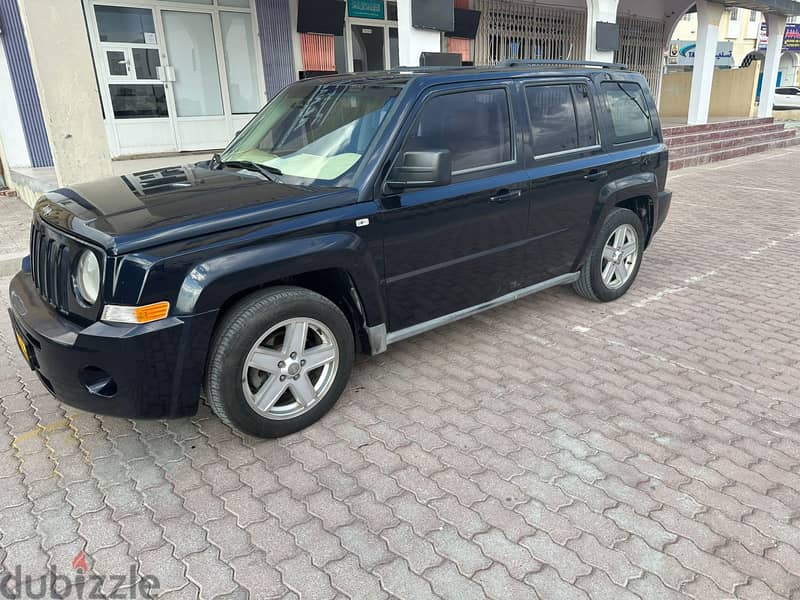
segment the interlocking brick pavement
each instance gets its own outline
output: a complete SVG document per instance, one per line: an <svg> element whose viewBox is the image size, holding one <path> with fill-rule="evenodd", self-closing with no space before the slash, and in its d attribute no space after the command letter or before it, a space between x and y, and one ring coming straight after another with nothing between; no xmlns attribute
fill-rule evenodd
<svg viewBox="0 0 800 600"><path fill-rule="evenodd" d="M800 598L800 277L800 210L796 190L798 149L678 172L669 181L676 195L670 219L648 252L637 285L622 301L606 305L588 303L562 288L515 303L393 346L385 355L358 361L349 389L326 419L305 431L278 441L254 441L228 429L203 406L195 418L168 422L129 421L81 413L50 398L19 358L4 310L0 311L0 565L41 577L50 568L72 574L71 559L83 549L91 575L134 574L127 586L156 575L163 598L490 598L498 600L582 598ZM7 280L0 280L0 304L7 305Z"/></svg>

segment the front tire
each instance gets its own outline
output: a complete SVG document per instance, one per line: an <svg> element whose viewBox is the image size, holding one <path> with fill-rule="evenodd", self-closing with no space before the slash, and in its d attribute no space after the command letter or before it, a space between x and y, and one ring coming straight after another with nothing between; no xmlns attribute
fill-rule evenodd
<svg viewBox="0 0 800 600"><path fill-rule="evenodd" d="M579 279L572 285L579 295L592 300L604 302L614 301L621 297L629 290L636 278L640 267L645 243L645 231L640 218L633 212L627 209L615 208L608 215L596 239L589 255L581 271Z"/></svg>
<svg viewBox="0 0 800 600"><path fill-rule="evenodd" d="M223 318L213 339L206 375L206 389L211 408L223 422L250 435L265 438L281 437L303 429L319 419L334 405L346 386L354 359L354 339L349 323L339 308L325 297L306 289L293 287L270 288L251 295L238 302Z"/></svg>

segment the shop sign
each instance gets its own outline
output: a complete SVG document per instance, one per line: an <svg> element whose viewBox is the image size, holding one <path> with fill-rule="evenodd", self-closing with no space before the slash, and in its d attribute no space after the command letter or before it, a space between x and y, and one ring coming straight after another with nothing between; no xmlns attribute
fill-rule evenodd
<svg viewBox="0 0 800 600"><path fill-rule="evenodd" d="M673 66L691 66L695 64L696 46L696 42L692 41L673 40L670 44L668 59L668 65ZM733 63L733 42L717 42L716 60L714 64L718 67L731 67Z"/></svg>
<svg viewBox="0 0 800 600"><path fill-rule="evenodd" d="M376 19L384 19L384 0L348 0L348 13L350 17Z"/></svg>
<svg viewBox="0 0 800 600"><path fill-rule="evenodd" d="M786 25L784 36L782 52L796 52L800 53L800 24L793 24L791 23ZM767 23L762 23L759 38L759 50L763 52L766 51L768 43Z"/></svg>

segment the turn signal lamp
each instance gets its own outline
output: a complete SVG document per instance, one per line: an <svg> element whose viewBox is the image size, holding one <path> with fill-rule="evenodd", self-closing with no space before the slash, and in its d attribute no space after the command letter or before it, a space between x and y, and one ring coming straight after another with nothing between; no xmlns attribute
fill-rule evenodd
<svg viewBox="0 0 800 600"><path fill-rule="evenodd" d="M109 322L136 324L143 324L161 320L167 317L169 313L170 303L167 301L164 301L142 306L130 306L108 305L104 307L101 320Z"/></svg>

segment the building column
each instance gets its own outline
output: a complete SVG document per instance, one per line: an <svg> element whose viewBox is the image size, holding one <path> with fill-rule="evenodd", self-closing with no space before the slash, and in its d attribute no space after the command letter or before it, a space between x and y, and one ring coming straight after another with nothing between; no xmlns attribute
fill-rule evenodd
<svg viewBox="0 0 800 600"><path fill-rule="evenodd" d="M787 19L785 16L774 14L765 14L768 30L768 40L758 112L758 117L767 117L772 116L779 68Z"/></svg>
<svg viewBox="0 0 800 600"><path fill-rule="evenodd" d="M705 0L697 0L698 20L697 40L690 95L688 117L688 124L706 124L708 120L711 96L716 59L716 53L720 21L724 8L723 4L718 4Z"/></svg>
<svg viewBox="0 0 800 600"><path fill-rule="evenodd" d="M598 22L616 23L619 0L587 0L587 20L586 41L585 60L592 61L614 63L614 51L597 51L596 26Z"/></svg>
<svg viewBox="0 0 800 600"><path fill-rule="evenodd" d="M398 28L399 58L400 66L419 66L420 53L425 52L441 52L441 35L439 31L435 31L415 28L412 25L412 15L411 0L398 0Z"/></svg>
<svg viewBox="0 0 800 600"><path fill-rule="evenodd" d="M80 2L47 2L40 0L17 0L26 34L33 71L37 86L54 165L59 184L66 185L112 175L110 155L85 22Z"/></svg>

